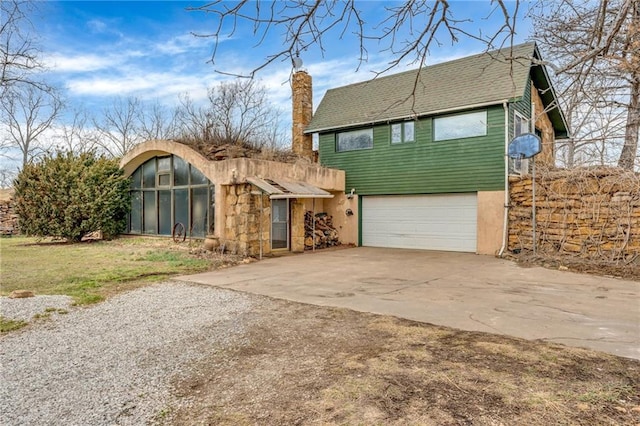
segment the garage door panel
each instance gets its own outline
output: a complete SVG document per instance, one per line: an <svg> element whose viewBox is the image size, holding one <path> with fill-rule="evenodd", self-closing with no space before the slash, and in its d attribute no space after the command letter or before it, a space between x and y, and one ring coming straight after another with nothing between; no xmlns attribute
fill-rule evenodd
<svg viewBox="0 0 640 426"><path fill-rule="evenodd" d="M477 198L475 193L469 194L454 194L407 196L369 196L363 198L362 213L362 245L369 246L475 252L477 235Z"/></svg>

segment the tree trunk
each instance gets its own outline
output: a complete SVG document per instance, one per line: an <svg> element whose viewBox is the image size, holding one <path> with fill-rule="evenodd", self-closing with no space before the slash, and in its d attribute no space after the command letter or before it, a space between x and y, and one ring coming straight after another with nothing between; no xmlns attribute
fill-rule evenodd
<svg viewBox="0 0 640 426"><path fill-rule="evenodd" d="M575 143L576 143L574 139L570 139L572 140L567 141L566 148L566 162L565 167L570 169L574 167L575 155Z"/></svg>
<svg viewBox="0 0 640 426"><path fill-rule="evenodd" d="M629 170L633 170L637 156L638 140L638 135L640 128L640 80L637 76L632 85L632 89L628 111L625 133L625 141L621 153L618 164L619 167Z"/></svg>
<svg viewBox="0 0 640 426"><path fill-rule="evenodd" d="M627 170L633 170L637 156L638 140L638 135L640 128L640 68L637 57L631 57L629 60L629 65L631 69L631 90L625 132L625 139L619 159L618 166ZM633 53L635 47L640 43L640 7L637 1L634 4L632 23L628 36L629 40L628 45Z"/></svg>

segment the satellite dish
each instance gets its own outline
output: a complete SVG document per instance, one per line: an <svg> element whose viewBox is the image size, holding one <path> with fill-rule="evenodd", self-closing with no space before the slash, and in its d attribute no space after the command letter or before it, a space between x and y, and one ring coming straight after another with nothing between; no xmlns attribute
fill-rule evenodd
<svg viewBox="0 0 640 426"><path fill-rule="evenodd" d="M292 58L292 61L294 69L298 70L302 67L303 63L302 59L298 56L296 54L296 56Z"/></svg>
<svg viewBox="0 0 640 426"><path fill-rule="evenodd" d="M540 137L531 133L526 133L515 138L509 143L508 150L508 156L511 158L530 158L541 152L542 145Z"/></svg>

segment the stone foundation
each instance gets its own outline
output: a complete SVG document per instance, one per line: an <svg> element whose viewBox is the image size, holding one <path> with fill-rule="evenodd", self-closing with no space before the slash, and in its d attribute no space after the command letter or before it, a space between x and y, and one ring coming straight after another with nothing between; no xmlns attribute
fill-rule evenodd
<svg viewBox="0 0 640 426"><path fill-rule="evenodd" d="M537 249L541 252L566 254L604 261L632 261L640 256L640 175L612 168L555 170L541 170L536 178L536 214L537 220L536 241ZM521 177L510 177L509 250L532 250L532 176Z"/></svg>
<svg viewBox="0 0 640 426"><path fill-rule="evenodd" d="M248 184L223 186L225 193L225 226L224 233L220 240L225 250L235 254L240 254L244 256L257 256L260 252L260 242L261 236L263 243L263 254L270 252L269 236L270 226L270 202L268 196L251 195L252 185ZM262 212L259 203L262 196L262 207ZM262 223L262 235L260 232Z"/></svg>

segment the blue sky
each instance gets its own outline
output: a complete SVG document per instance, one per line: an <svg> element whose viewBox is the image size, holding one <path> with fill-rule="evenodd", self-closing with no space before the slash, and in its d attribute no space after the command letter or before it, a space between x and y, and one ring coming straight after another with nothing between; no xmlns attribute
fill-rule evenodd
<svg viewBox="0 0 640 426"><path fill-rule="evenodd" d="M113 96L135 96L145 100L157 100L170 105L176 102L178 94L187 93L196 100L206 95L206 88L230 77L216 73L217 69L228 72L247 73L281 46L281 38L276 31L260 45L248 25L240 26L231 38L222 38L214 65L209 62L213 48L213 39L193 37L192 33L208 34L215 25L214 16L185 9L202 3L169 1L156 2L98 1L41 2L42 14L34 20L52 81L64 89L70 104L98 109ZM316 106L327 88L372 78L372 71L382 70L390 58L389 52L376 51L376 45L369 48L369 60L356 73L358 49L356 39L348 35L341 40L333 33L322 56L317 48L300 53L306 67L314 79L314 98ZM258 74L258 78L269 88L273 103L287 109L290 93L287 82L292 68L289 62L276 62ZM492 7L489 1L453 1L453 11L475 22L464 24L473 30L482 29L485 33L496 29L498 13L491 14ZM442 47L433 49L431 63L479 52L484 46L464 39L453 47L447 40ZM390 2L374 1L363 3L364 16L373 22ZM523 21L515 41L524 41L529 33L528 23Z"/></svg>
<svg viewBox="0 0 640 426"><path fill-rule="evenodd" d="M263 62L267 56L280 50L282 45L282 30L271 31L261 44L249 24L239 25L231 37L221 37L215 64L210 63L214 40L192 35L212 33L217 21L213 15L187 10L189 6L200 6L203 2L155 1L43 1L38 3L38 12L32 19L36 40L42 50L44 62L48 66L47 79L62 90L68 109L57 125L62 125L73 116L73 110L83 109L95 114L112 104L115 97L136 97L146 102L158 102L169 107L178 104L178 95L187 94L196 102L206 96L207 88L232 78L215 70L246 74ZM324 40L325 52L316 47L300 52L305 68L313 77L315 107L327 89L372 78L375 72L386 68L393 55L374 42L368 43L368 60L358 69L358 40L348 32L341 38L336 30ZM495 31L501 25L500 14L490 0L454 1L450 2L454 17L466 20L460 23L468 32L488 34ZM271 103L283 111L284 129L290 126L290 88L288 83L291 72L291 61L277 61L256 75L268 91ZM485 46L464 36L454 46L446 36L440 46L432 45L428 65L484 51ZM399 3L388 1L367 1L359 3L368 26L378 22L385 8ZM530 22L521 18L517 23L515 43L526 41L530 33ZM407 61L391 72L414 68L418 65ZM516 3L507 1L507 6L513 9ZM420 29L420 18L414 29ZM526 11L520 10L519 16L524 16Z"/></svg>

